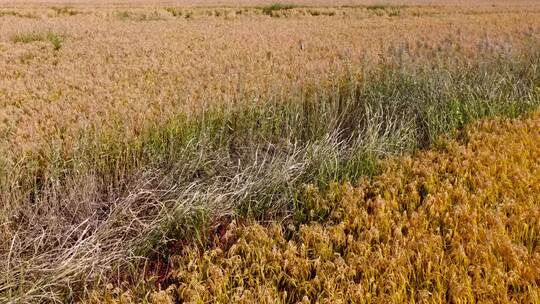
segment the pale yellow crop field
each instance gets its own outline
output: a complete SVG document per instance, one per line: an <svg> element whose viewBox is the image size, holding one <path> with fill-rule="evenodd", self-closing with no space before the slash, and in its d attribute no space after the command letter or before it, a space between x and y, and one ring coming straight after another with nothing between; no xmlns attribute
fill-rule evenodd
<svg viewBox="0 0 540 304"><path fill-rule="evenodd" d="M488 49L518 48L527 37L537 37L540 30L539 6L532 5L524 9L428 8L391 8L387 10L371 10L364 8L328 8L318 9L322 14L314 16L313 9L302 8L284 11L285 18L272 18L252 9L180 9L181 16L174 16L165 9L146 9L88 8L60 10L37 8L20 9L18 16L9 9L0 10L0 67L0 138L3 154L13 161L26 151L36 151L45 143L54 140L71 141L80 130L96 132L112 128L121 130L128 136L133 136L148 124L163 121L181 111L191 111L217 103L231 103L241 99L253 102L286 96L307 85L321 84L347 69L358 71L379 61L406 56L419 60L458 53L469 59ZM55 34L61 41L61 46L57 51L45 37L41 41L21 42L16 39L33 34L44 36Z"/></svg>
<svg viewBox="0 0 540 304"><path fill-rule="evenodd" d="M270 5L278 2L267 0L6 0L0 3L1 6L41 5L48 6L56 5L71 6L76 5L94 7L97 5L118 6L132 6L136 5L153 6L168 6L173 5L185 7L193 6L204 7L230 7L247 6ZM491 6L496 5L500 6L531 5L536 4L536 1L530 0L482 0L473 2L462 0L444 0L440 1L428 0L387 0L383 1L377 0L292 0L281 3L308 6L334 6L332 7L347 5L352 6L375 5L457 5L470 7L473 6Z"/></svg>

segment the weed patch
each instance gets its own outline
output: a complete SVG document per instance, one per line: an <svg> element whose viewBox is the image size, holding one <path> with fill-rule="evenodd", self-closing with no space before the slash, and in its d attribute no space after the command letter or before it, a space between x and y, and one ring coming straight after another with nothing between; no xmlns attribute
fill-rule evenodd
<svg viewBox="0 0 540 304"><path fill-rule="evenodd" d="M30 13L19 12L17 11L6 11L0 10L0 17L5 16L10 16L23 18L36 19L39 17L34 14Z"/></svg>
<svg viewBox="0 0 540 304"><path fill-rule="evenodd" d="M263 13L264 14L271 16L276 16L276 14L275 13L279 11L292 9L296 7L295 5L287 4L276 3L271 5L263 7L261 10Z"/></svg>
<svg viewBox="0 0 540 304"><path fill-rule="evenodd" d="M30 32L28 33L22 33L12 36L11 40L15 43L31 43L35 42L46 41L50 42L54 50L57 51L61 48L63 41L62 37L52 32Z"/></svg>
<svg viewBox="0 0 540 304"><path fill-rule="evenodd" d="M54 12L56 16L73 16L78 15L83 13L81 12L69 7L52 7L52 9Z"/></svg>

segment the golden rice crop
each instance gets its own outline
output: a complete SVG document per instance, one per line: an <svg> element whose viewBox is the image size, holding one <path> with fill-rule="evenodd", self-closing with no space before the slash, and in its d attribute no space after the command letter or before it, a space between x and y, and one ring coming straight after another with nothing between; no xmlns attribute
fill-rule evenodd
<svg viewBox="0 0 540 304"><path fill-rule="evenodd" d="M303 224L295 225L293 221L265 226L258 224L230 224L227 232L216 235L216 248L201 251L199 246L187 246L179 249L169 262L174 270L163 290L154 292L149 298L154 303L172 303L176 301L191 303L374 303L393 303L416 302L428 303L493 302L537 303L540 299L540 206L540 113L519 120L497 119L476 124L465 132L461 140L442 140L438 149L390 160L384 166L384 173L372 180L363 179L358 185L335 184L326 192L307 186L301 201L303 213L296 218ZM119 299L127 303L134 299L128 290L121 296L118 288L116 297L110 290L104 298L95 293L95 299L112 303Z"/></svg>

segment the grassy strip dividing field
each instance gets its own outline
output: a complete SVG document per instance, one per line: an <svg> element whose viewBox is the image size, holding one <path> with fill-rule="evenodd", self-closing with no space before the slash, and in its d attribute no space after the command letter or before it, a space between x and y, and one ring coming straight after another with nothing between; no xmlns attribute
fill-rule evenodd
<svg viewBox="0 0 540 304"><path fill-rule="evenodd" d="M214 234L213 247L205 249L198 245L177 246L167 266L173 270L160 277L163 290L148 294L138 294L128 289L108 290L94 294L93 303L127 303L143 301L158 303L328 303L495 302L537 303L540 299L540 112L521 119L494 119L480 122L466 128L461 139L446 139L439 141L438 148L385 161L380 175L372 179L363 178L356 185L335 183L323 191L313 186L306 186L297 201L298 207L293 218L266 226L251 222L232 221L226 229Z"/></svg>
<svg viewBox="0 0 540 304"><path fill-rule="evenodd" d="M113 132L87 137L83 133L72 150L53 144L44 154L26 155L18 164L17 171L7 169L0 175L8 203L4 207L6 220L2 226L5 249L1 251L0 300L35 302L44 300L62 302L75 299L93 285L105 283L115 271L125 272L131 266L136 272L145 257L168 256L167 249L179 240L206 244L212 227L236 218L279 219L298 212L297 192L307 183L325 187L334 181L355 180L362 176L378 174L377 161L385 156L407 152L432 144L441 134L454 132L473 120L496 115L513 117L535 108L540 101L539 47L533 41L525 51L510 54L490 53L470 61L459 58L440 58L424 65L389 62L360 75L341 75L330 86L306 86L298 96L255 104L243 102L226 107L215 107L194 118L177 117L151 129L144 130L133 140Z"/></svg>

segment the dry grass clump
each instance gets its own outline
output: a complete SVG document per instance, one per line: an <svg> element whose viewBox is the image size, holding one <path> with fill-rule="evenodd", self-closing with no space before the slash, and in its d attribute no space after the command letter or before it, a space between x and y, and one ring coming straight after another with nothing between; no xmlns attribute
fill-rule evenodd
<svg viewBox="0 0 540 304"><path fill-rule="evenodd" d="M177 250L169 261L174 270L167 279L167 284L147 298L153 303L205 303L209 302L262 303L331 303L476 302L502 302L535 303L540 300L540 205L540 113L519 120L497 119L476 124L464 132L462 141L442 140L438 150L422 152L410 157L401 157L387 162L381 175L372 180L362 179L358 185L334 184L324 192L308 186L298 201L299 211L293 221L286 221L285 225L271 224L268 228L257 224L230 226L227 231L216 234L217 248L201 251L199 246L187 245ZM95 295L97 302L117 303L111 292L104 298ZM134 295L126 292L121 303L129 303Z"/></svg>

